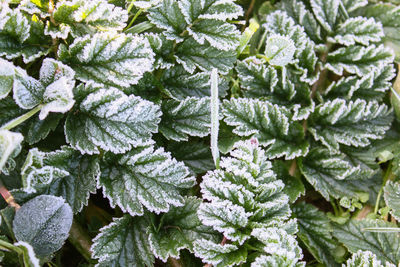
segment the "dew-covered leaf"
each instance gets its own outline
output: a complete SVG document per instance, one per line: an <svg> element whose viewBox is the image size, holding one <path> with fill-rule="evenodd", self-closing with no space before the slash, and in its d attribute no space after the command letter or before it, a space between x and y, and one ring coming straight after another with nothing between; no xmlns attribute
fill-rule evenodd
<svg viewBox="0 0 400 267"><path fill-rule="evenodd" d="M136 217L132 217L128 215L124 215L123 217L115 219L112 223L100 229L100 234L97 235L93 241L91 249L94 258L99 260L98 266L136 266L141 267L152 266L154 262L154 256L150 249L150 245L148 239L147 229L150 224L148 216Z"/></svg>
<svg viewBox="0 0 400 267"><path fill-rule="evenodd" d="M145 37L113 33L109 33L98 33L92 36L88 35L80 38L76 38L70 46L61 45L58 54L60 60L70 66L76 73L76 78L84 82L92 82L97 85L101 85L119 87L129 87L130 85L137 84L145 72L152 70L152 65L154 61L154 54L150 47L149 43Z"/></svg>
<svg viewBox="0 0 400 267"><path fill-rule="evenodd" d="M261 101L253 99L247 99L241 98L223 102L223 107L222 112L224 115L224 121L231 126L235 126L234 133L240 136L249 136L254 135L259 140L260 144L266 147L268 157L273 158L284 156L287 159L292 159L298 156L307 154L309 145L304 138L303 128L299 122L289 122L291 117L287 109L272 104L266 101Z"/></svg>
<svg viewBox="0 0 400 267"><path fill-rule="evenodd" d="M159 131L168 139L176 141L187 141L189 136L206 137L210 132L211 121L210 114L210 98L201 98L189 97L181 101L171 100L163 102L162 108L163 114L159 127Z"/></svg>
<svg viewBox="0 0 400 267"><path fill-rule="evenodd" d="M185 188L190 188L194 182L194 177L189 177L189 171L182 162L178 162L162 149L154 149L153 145L147 144L133 149L124 155L120 157L109 155L101 165L101 176L98 184L102 187L104 193L110 201L111 207L117 205L124 211L129 212L132 216L143 214L143 205L149 210L157 213L169 211L170 206L182 206L184 201L180 191Z"/></svg>
<svg viewBox="0 0 400 267"><path fill-rule="evenodd" d="M149 235L150 247L155 255L164 261L167 261L168 257L179 258L180 251L183 249L187 249L193 252L193 245L194 241L204 238L204 239L218 241L221 236L210 228L202 224L196 213L202 201L194 197L186 197L182 207L172 207L167 213L162 216L160 225L157 230L150 226Z"/></svg>
<svg viewBox="0 0 400 267"><path fill-rule="evenodd" d="M152 103L134 95L128 96L116 89L99 89L85 97L78 108L80 109L73 114L69 114L65 126L66 141L83 153L99 153L98 147L107 151L111 151L115 153L122 153L129 150L133 146L142 144L150 139L152 134L157 131L157 125L160 120L160 108ZM83 92L91 89L80 88Z"/></svg>
<svg viewBox="0 0 400 267"><path fill-rule="evenodd" d="M46 195L40 195L22 205L20 209L16 211L13 223L13 229L15 236L18 241L24 241L30 244L38 256L47 256L61 248L67 237L72 224L73 214L69 205L65 203L64 198Z"/></svg>

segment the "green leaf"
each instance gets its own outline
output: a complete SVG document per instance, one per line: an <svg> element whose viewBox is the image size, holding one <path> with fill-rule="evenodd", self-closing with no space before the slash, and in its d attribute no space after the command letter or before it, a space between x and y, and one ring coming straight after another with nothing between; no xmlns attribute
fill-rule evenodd
<svg viewBox="0 0 400 267"><path fill-rule="evenodd" d="M7 97L7 96L13 87L14 73L15 66L12 63L2 59L0 59L0 99Z"/></svg>
<svg viewBox="0 0 400 267"><path fill-rule="evenodd" d="M27 159L22 169L22 177L26 193L33 192L37 194L45 194L63 197L73 210L74 213L81 211L83 206L87 205L90 193L95 193L97 181L100 175L100 168L97 158L83 155L79 152L69 147L64 146L59 150L52 152L45 153L41 152L36 149L31 149L27 157Z"/></svg>
<svg viewBox="0 0 400 267"><path fill-rule="evenodd" d="M350 252L355 253L359 250L369 251L375 254L380 261L392 263L397 265L400 261L400 240L396 234L390 233L384 233L364 231L363 228L376 227L393 227L393 223L386 222L379 220L352 220L343 225L335 224L333 235L348 248Z"/></svg>
<svg viewBox="0 0 400 267"><path fill-rule="evenodd" d="M321 26L329 33L333 32L335 30L338 17L338 16L340 1L338 0L327 1L323 0L311 0L310 3L313 12L315 16L315 17Z"/></svg>
<svg viewBox="0 0 400 267"><path fill-rule="evenodd" d="M344 6L348 12L352 12L358 9L367 5L368 5L368 0L342 0Z"/></svg>
<svg viewBox="0 0 400 267"><path fill-rule="evenodd" d="M209 170L213 169L215 167L212 158L212 156L209 144L199 141L194 140L190 140L190 142L168 142L167 150L171 152L174 158L178 160L184 162L185 166L187 166L193 175L198 174L202 174Z"/></svg>
<svg viewBox="0 0 400 267"><path fill-rule="evenodd" d="M233 0L222 1L214 0L199 1L189 0L179 1L179 5L185 17L186 22L189 24L193 22L198 18L203 19L230 20L235 19L242 15L243 10L240 6L235 4Z"/></svg>
<svg viewBox="0 0 400 267"><path fill-rule="evenodd" d="M60 249L67 238L72 223L73 215L70 206L66 204L63 198L45 195L36 197L23 205L16 212L13 223L13 229L15 236L18 241L24 241L30 244L33 248L38 256L47 256Z"/></svg>
<svg viewBox="0 0 400 267"><path fill-rule="evenodd" d="M305 188L303 183L300 179L290 175L288 169L284 163L285 162L281 161L275 160L273 163L273 170L276 174L279 179L283 181L285 185L283 192L288 195L290 200L290 203L294 203L301 195L305 195Z"/></svg>
<svg viewBox="0 0 400 267"><path fill-rule="evenodd" d="M384 35L383 29L381 24L376 22L373 18L356 17L348 19L337 28L335 37L331 38L328 38L328 40L347 46L353 45L357 43L368 46L371 43L379 42Z"/></svg>
<svg viewBox="0 0 400 267"><path fill-rule="evenodd" d="M23 135L19 133L15 133L8 130L1 130L0 128L0 172L2 172L2 170L7 161L12 154L14 150L18 149L19 146L23 139Z"/></svg>
<svg viewBox="0 0 400 267"><path fill-rule="evenodd" d="M203 259L203 261L213 265L217 267L226 266L230 266L239 265L242 263L246 262L247 256L247 249L243 247L239 248L235 245L229 244L222 245L209 240L203 239L195 241L194 245L195 255Z"/></svg>
<svg viewBox="0 0 400 267"><path fill-rule="evenodd" d="M193 73L197 67L204 71L211 71L211 69L216 68L223 74L227 74L234 64L236 60L236 51L234 50L226 51L217 49L212 47L206 40L203 45L198 44L193 38L188 38L177 48L177 52L174 56L179 64L180 64L184 67L187 72Z"/></svg>
<svg viewBox="0 0 400 267"><path fill-rule="evenodd" d="M359 76L363 76L373 71L378 70L389 64L393 61L394 57L393 53L391 49L386 48L382 45L377 46L373 45L366 47L356 45L340 48L328 54L327 58L327 62L324 67L328 69L336 74L342 76L344 71L352 74L356 74Z"/></svg>
<svg viewBox="0 0 400 267"><path fill-rule="evenodd" d="M166 70L162 77L162 83L169 96L177 100L183 100L188 97L197 97L199 98L211 96L210 91L210 76L209 72L200 72L192 74L188 73L182 66L177 66ZM218 88L220 97L226 96L228 88L228 80L221 77L219 80Z"/></svg>
<svg viewBox="0 0 400 267"><path fill-rule="evenodd" d="M207 136L210 132L211 121L210 116L210 98L199 98L189 97L181 101L171 100L163 102L162 108L163 114L159 130L167 139L177 141L187 141L189 136L194 136L203 137Z"/></svg>
<svg viewBox="0 0 400 267"><path fill-rule="evenodd" d="M298 156L305 155L308 151L309 144L304 138L303 128L300 123L296 122L289 123L291 117L287 109L272 104L266 101L263 102L255 99L231 99L230 101L224 100L222 112L224 115L224 121L231 126L235 126L234 133L240 136L249 136L253 135L259 140L261 145L267 147L266 150L269 158L275 158L283 156L287 159L292 159Z"/></svg>
<svg viewBox="0 0 400 267"><path fill-rule="evenodd" d="M60 114L56 114L52 113L47 116L44 120L35 120L29 125L29 129L27 134L26 137L26 141L31 145L37 143L42 140L46 138L50 132L55 130L63 116Z"/></svg>
<svg viewBox="0 0 400 267"><path fill-rule="evenodd" d="M381 264L381 261L377 259L376 255L369 251L364 251L360 250L353 254L351 258L346 261L346 267L366 267L370 266L383 267L385 266ZM385 265L388 267L391 265L387 264Z"/></svg>
<svg viewBox="0 0 400 267"><path fill-rule="evenodd" d="M160 225L157 229L150 227L149 234L149 240L151 249L156 256L166 262L169 257L179 258L180 250L184 249L188 249L193 253L193 243L197 240L204 238L204 239L218 241L220 237L217 233L213 231L211 227L207 227L200 222L196 213L202 201L194 197L185 198L184 206L171 208L168 213L167 213L162 216Z"/></svg>
<svg viewBox="0 0 400 267"><path fill-rule="evenodd" d="M149 225L149 217L132 217L128 215L124 215L123 217L114 219L112 223L100 229L100 233L93 240L93 244L91 248L93 258L100 260L98 266L139 266L137 267L153 266L154 261L154 257L150 249L150 245L148 239L147 229Z"/></svg>
<svg viewBox="0 0 400 267"><path fill-rule="evenodd" d="M345 155L332 153L327 149L323 147L314 147L307 155L307 156L298 160L300 170L309 183L325 198L330 201L330 196L336 199L344 197L359 199L357 193L370 192L369 186L374 186L374 183L368 185L368 182L372 182L368 176L363 175L363 169L359 164L355 164L346 159Z"/></svg>
<svg viewBox="0 0 400 267"><path fill-rule="evenodd" d="M267 40L265 50L266 57L268 58L271 65L281 66L282 67L290 63L291 63L296 48L294 42L286 36L276 35L271 35Z"/></svg>
<svg viewBox="0 0 400 267"><path fill-rule="evenodd" d="M37 257L32 247L29 243L23 241L19 241L19 242L14 243L14 245L23 251L22 256L24 267L39 267L40 265L39 259Z"/></svg>
<svg viewBox="0 0 400 267"><path fill-rule="evenodd" d="M119 34L115 33L98 33L92 36L88 35L80 38L76 38L72 44L67 48L65 45L61 45L58 52L59 59L73 68L76 73L76 78L84 82L92 82L97 85L101 85L119 87L128 87L133 84L137 84L145 72L152 70L152 65L154 61L154 55L147 40L143 37L123 34Z"/></svg>
<svg viewBox="0 0 400 267"><path fill-rule="evenodd" d="M43 30L44 29L43 22L35 20L29 19L22 14L18 9L10 9L5 6L0 14L0 56L4 56L8 59L13 59L22 56L24 63L29 63L49 52L49 50L46 46L49 40L44 37Z"/></svg>
<svg viewBox="0 0 400 267"><path fill-rule="evenodd" d="M126 10L108 3L104 0L85 1L83 0L75 0L67 2L59 2L56 7L53 13L54 21L59 24L67 25L71 28L73 36L82 36L88 34L95 34L96 32L109 31L119 31L126 27L126 23L128 19L128 15ZM66 35L65 37L62 39L66 39Z"/></svg>
<svg viewBox="0 0 400 267"><path fill-rule="evenodd" d="M327 266L339 266L339 264L335 261L333 253L337 245L332 236L332 227L329 220L324 213L320 211L312 205L303 202L293 206L293 212L297 220L299 227L299 231L297 235L316 259Z"/></svg>
<svg viewBox="0 0 400 267"><path fill-rule="evenodd" d="M385 186L384 189L384 197L386 205L391 209L391 214L396 220L400 220L400 183L396 182L388 181Z"/></svg>
<svg viewBox="0 0 400 267"><path fill-rule="evenodd" d="M189 177L189 171L182 162L178 162L162 149L155 150L151 144L147 144L135 148L124 155L119 157L108 154L104 163L101 164L101 174L99 184L103 189L104 195L107 196L112 207L118 206L124 211L129 212L132 216L143 214L143 205L149 210L157 213L169 211L170 206L183 206L184 200L181 195L181 189L188 188L194 185L195 177Z"/></svg>
<svg viewBox="0 0 400 267"><path fill-rule="evenodd" d="M338 151L340 144L344 144L349 146L364 147L370 144L372 140L382 139L386 131L390 128L393 117L391 112L385 104L379 104L375 101L368 102L361 99L346 102L345 100L339 98L332 101L328 101L316 107L315 112L311 115L308 129L313 135L315 139L320 141L332 151Z"/></svg>
<svg viewBox="0 0 400 267"><path fill-rule="evenodd" d="M128 151L132 146L136 146L148 141L153 133L157 131L157 124L159 123L160 111L159 107L148 101L142 99L133 95L129 96L114 88L109 89L100 89L86 96L80 104L79 111L69 114L65 126L65 133L67 142L80 151L87 154L99 153L98 147L107 151L111 151L115 153L122 153ZM83 93L88 90L92 90L89 87L77 89Z"/></svg>

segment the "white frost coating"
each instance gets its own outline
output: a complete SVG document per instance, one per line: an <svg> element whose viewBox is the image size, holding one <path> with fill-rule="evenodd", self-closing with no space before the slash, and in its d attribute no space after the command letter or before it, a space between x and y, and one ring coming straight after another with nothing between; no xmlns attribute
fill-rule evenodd
<svg viewBox="0 0 400 267"><path fill-rule="evenodd" d="M290 63L293 59L294 54L296 50L295 44L290 38L276 34L277 35L271 35L267 40L265 49L265 53L268 59L270 64L278 66L284 66Z"/></svg>
<svg viewBox="0 0 400 267"><path fill-rule="evenodd" d="M13 88L13 97L15 101L21 108L26 109L31 109L40 104L41 99L39 98L43 93L45 89L40 82L33 78L29 76L25 76L15 75L14 79Z"/></svg>
<svg viewBox="0 0 400 267"><path fill-rule="evenodd" d="M0 99L5 98L9 93L12 89L13 85L14 71L15 67L12 63L7 61L0 58Z"/></svg>
<svg viewBox="0 0 400 267"><path fill-rule="evenodd" d="M71 109L75 102L73 98L74 81L69 80L67 77L61 77L61 78L49 85L46 89L43 95L44 106L42 107L39 115L39 119L42 120L46 118L49 112L57 112L64 113Z"/></svg>
<svg viewBox="0 0 400 267"><path fill-rule="evenodd" d="M46 21L46 25L44 30L44 34L49 36L54 39L58 38L63 39L67 39L68 36L71 31L71 27L69 25L65 24L61 24L56 27L50 24L50 21Z"/></svg>
<svg viewBox="0 0 400 267"><path fill-rule="evenodd" d="M138 7L136 8L145 9L149 9L149 8L157 5L163 0L151 0L149 1L137 1L133 2L134 6Z"/></svg>
<svg viewBox="0 0 400 267"><path fill-rule="evenodd" d="M218 142L219 120L219 109L218 86L218 73L217 69L214 68L211 73L211 128L211 150L214 162L216 168L219 168L219 154Z"/></svg>
<svg viewBox="0 0 400 267"><path fill-rule="evenodd" d="M28 258L30 262L29 261L31 267L40 267L39 259L36 256L34 251L32 247L29 243L23 241L19 241L19 242L14 243L14 246L21 247L27 251L27 255L25 256L24 254L24 258Z"/></svg>
<svg viewBox="0 0 400 267"><path fill-rule="evenodd" d="M196 256L202 259L203 259L203 261L216 266L223 260L221 257L217 257L223 254L227 254L235 251L239 249L238 248L237 246L232 244L228 244L220 245L222 244L217 244L212 241L204 239L199 239L194 242L194 252ZM236 262L237 265L241 262Z"/></svg>
<svg viewBox="0 0 400 267"><path fill-rule="evenodd" d="M340 2L339 0L332 0L328 1L322 0L311 0L310 3L314 14L316 18L323 28L330 33L331 32L333 31L336 25L336 22L338 14Z"/></svg>
<svg viewBox="0 0 400 267"><path fill-rule="evenodd" d="M19 146L23 139L23 135L19 133L15 133L8 130L1 130L0 128L0 173L12 152Z"/></svg>

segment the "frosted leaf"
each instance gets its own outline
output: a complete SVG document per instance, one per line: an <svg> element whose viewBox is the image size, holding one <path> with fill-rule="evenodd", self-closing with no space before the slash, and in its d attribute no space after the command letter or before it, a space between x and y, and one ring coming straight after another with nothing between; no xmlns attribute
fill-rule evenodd
<svg viewBox="0 0 400 267"><path fill-rule="evenodd" d="M138 8L143 9L147 9L156 5L160 3L163 0L150 0L146 1L136 1L132 3Z"/></svg>
<svg viewBox="0 0 400 267"><path fill-rule="evenodd" d="M284 66L292 61L295 50L294 42L290 39L284 36L276 35L271 35L267 40L265 49L265 53L268 59L270 64L278 66Z"/></svg>
<svg viewBox="0 0 400 267"><path fill-rule="evenodd" d="M355 253L353 253L351 258L347 260L345 266L343 263L343 267L383 267L385 266L381 264L381 261L377 259L376 255L374 254L370 251L366 251L359 250ZM387 264L386 267L387 267L391 266Z"/></svg>
<svg viewBox="0 0 400 267"><path fill-rule="evenodd" d="M13 229L15 236L18 241L24 241L32 245L33 248L38 256L47 256L61 248L67 237L72 224L73 215L70 206L66 204L63 198L46 195L41 195L29 201L23 205L16 212L13 222Z"/></svg>
<svg viewBox="0 0 400 267"><path fill-rule="evenodd" d="M336 74L341 76L344 71L354 74L356 74L361 77L376 69L380 69L393 62L394 58L394 55L391 49L386 48L382 45L377 46L372 45L365 47L354 45L355 46L343 47L338 49L328 54L327 58L327 62L324 67L328 69Z"/></svg>
<svg viewBox="0 0 400 267"><path fill-rule="evenodd" d="M214 68L218 69L220 73L227 74L230 69L232 69L234 64L236 60L236 51L234 50L227 51L219 50L209 45L209 43L205 41L204 45L200 45L192 38L188 38L181 44L177 50L176 54L174 56L179 64L180 64L184 67L186 71L190 72L191 74L195 71L197 67L204 71L210 71Z"/></svg>
<svg viewBox="0 0 400 267"><path fill-rule="evenodd" d="M12 63L2 59L0 59L0 99L2 99L6 97L12 89L13 88L14 68L15 68L13 64Z"/></svg>
<svg viewBox="0 0 400 267"><path fill-rule="evenodd" d="M323 0L311 0L310 3L314 14L317 20L320 24L326 31L330 33L333 32L336 26L337 18L338 17L340 1L338 0L333 0L329 1Z"/></svg>
<svg viewBox="0 0 400 267"><path fill-rule="evenodd" d="M347 102L342 99L334 99L336 100L326 102L316 107L315 111L311 116L310 124L308 129L313 135L315 139L320 141L332 151L338 151L340 144L358 147L364 147L370 144L371 140L382 139L385 133L390 127L393 118L392 113L385 104L380 105L375 101L368 102L361 99Z"/></svg>
<svg viewBox="0 0 400 267"><path fill-rule="evenodd" d="M342 0L343 4L344 5L346 9L349 13L354 11L357 10L357 9L365 6L368 5L368 0Z"/></svg>
<svg viewBox="0 0 400 267"><path fill-rule="evenodd" d="M43 85L44 86L49 86L49 85L63 77L67 78L68 80L73 80L74 78L75 72L68 66L58 61L51 58L47 58L43 60L42 67L41 65L39 76L40 74L40 81ZM71 81L70 81L70 83L75 84Z"/></svg>
<svg viewBox="0 0 400 267"><path fill-rule="evenodd" d="M217 20L203 20L188 28L189 33L198 43L203 45L206 39L210 45L220 50L228 51L236 49L239 44L239 38L240 34L234 25Z"/></svg>
<svg viewBox="0 0 400 267"><path fill-rule="evenodd" d="M180 101L171 100L163 102L162 108L163 114L159 130L167 139L171 139L177 141L187 141L189 136L197 136L202 137L207 136L210 132L211 121L210 116L210 98L198 98L190 97Z"/></svg>
<svg viewBox="0 0 400 267"><path fill-rule="evenodd" d="M114 219L112 223L100 229L100 233L93 239L93 244L91 247L93 258L98 259L99 263L95 266L136 266L140 267L151 266L154 264L154 256L150 249L148 238L147 229L149 226L148 217L132 217L128 215L124 215L123 217Z"/></svg>
<svg viewBox="0 0 400 267"><path fill-rule="evenodd" d="M194 177L190 177L188 169L180 162L178 162L162 149L155 150L153 146L150 144L133 149L121 157L113 159L111 155L109 160L101 166L101 175L98 186L102 186L104 194L108 197L111 206L118 205L123 211L128 212L133 216L143 214L143 205L149 210L157 213L169 211L170 206L183 206L183 199L179 191L183 188L190 188L195 181Z"/></svg>
<svg viewBox="0 0 400 267"><path fill-rule="evenodd" d="M35 253L32 247L29 243L22 241L20 241L13 244L13 245L21 249L22 249L23 253L22 255L24 263L24 264L28 263L30 265L25 265L23 266L32 267L41 267L40 262Z"/></svg>
<svg viewBox="0 0 400 267"><path fill-rule="evenodd" d="M115 33L98 33L92 36L87 35L81 38L76 38L73 43L69 47L63 46L58 50L59 59L75 70L76 74L76 78L84 82L92 82L97 85L120 87L128 87L133 84L137 84L145 72L152 70L152 65L154 61L154 54L150 47L149 42L144 37L131 35L119 34Z"/></svg>
<svg viewBox="0 0 400 267"><path fill-rule="evenodd" d="M193 253L193 244L196 240L204 238L204 239L211 240L218 242L220 236L213 231L211 227L208 227L202 224L196 213L202 201L195 197L186 197L185 200L184 206L180 207L172 207L166 214L162 215L159 226L149 228L149 240L151 249L158 259L159 258L165 262L166 262L169 257L179 258L181 249L187 249Z"/></svg>
<svg viewBox="0 0 400 267"><path fill-rule="evenodd" d="M384 189L384 197L387 208L388 206L391 210L391 214L396 220L400 219L400 185L398 182L388 181L385 186Z"/></svg>
<svg viewBox="0 0 400 267"><path fill-rule="evenodd" d="M13 97L15 101L21 108L26 109L31 109L41 103L42 98L45 88L39 81L31 77L26 75L22 76L20 74L16 74L14 79L13 88Z"/></svg>
<svg viewBox="0 0 400 267"><path fill-rule="evenodd" d="M108 89L100 89L88 95L81 103L79 108L80 114L70 114L65 125L65 130L67 142L77 149L84 153L98 153L97 146L107 151L111 151L115 153L122 153L128 151L132 146L136 146L144 143L148 141L153 133L157 131L157 127L160 120L160 108L151 102L142 99L133 95L129 96L114 88ZM86 89L82 88L83 92Z"/></svg>
<svg viewBox="0 0 400 267"><path fill-rule="evenodd" d="M246 262L247 254L247 250L243 248L240 248L233 244L227 244L221 245L212 241L204 239L194 241L194 251L196 256L204 260L202 261L204 262L218 266L231 266L238 265L242 263Z"/></svg>
<svg viewBox="0 0 400 267"><path fill-rule="evenodd" d="M46 104L42 107L39 115L39 119L41 120L45 119L50 112L59 112L64 113L70 110L74 104L73 95L72 89L74 88L74 82L71 83L66 77L63 77L58 80L47 87L43 95L43 100Z"/></svg>
<svg viewBox="0 0 400 267"><path fill-rule="evenodd" d="M253 99L246 99L233 99L230 101L224 100L222 112L224 115L224 120L228 125L236 127L233 132L240 136L254 136L259 140L261 145L267 147L266 151L270 158L284 156L287 160L307 153L309 145L303 137L304 135L303 128L300 123L296 122L289 123L290 115L287 109L272 104L266 101L261 101Z"/></svg>
<svg viewBox="0 0 400 267"><path fill-rule="evenodd" d="M37 149L31 149L29 152L21 173L25 192L39 194L45 194L63 197L73 210L74 213L78 213L87 202L90 194L95 192L98 178L100 174L100 169L97 157L92 157L85 155L81 155L80 152L69 147L63 146L60 150L46 153L38 151Z"/></svg>
<svg viewBox="0 0 400 267"><path fill-rule="evenodd" d="M367 19L362 17L357 17L355 18L350 18L340 25L338 29L334 38L328 38L328 40L342 44L347 46L352 45L359 43L365 45L372 43L379 42L384 35L382 24L378 22L378 23L372 18Z"/></svg>
<svg viewBox="0 0 400 267"><path fill-rule="evenodd" d="M63 39L67 39L70 32L71 32L71 28L69 25L65 24L62 23L56 26L52 25L49 20L48 22L47 20L46 25L44 30L44 34L49 36L54 39L58 38Z"/></svg>
<svg viewBox="0 0 400 267"><path fill-rule="evenodd" d="M77 0L65 1L58 2L54 11L53 16L56 23L63 25L63 29L71 29L71 31L74 36L82 36L86 34L93 34L97 32L108 31L119 31L126 27L126 23L128 19L128 15L126 10L108 3L106 0L93 0L91 1ZM66 31L63 37L65 39L68 34Z"/></svg>
<svg viewBox="0 0 400 267"><path fill-rule="evenodd" d="M23 138L22 134L18 133L16 133L6 130L0 130L0 172L1 174L2 170L8 159L13 152L13 151L19 147L21 142L22 142Z"/></svg>

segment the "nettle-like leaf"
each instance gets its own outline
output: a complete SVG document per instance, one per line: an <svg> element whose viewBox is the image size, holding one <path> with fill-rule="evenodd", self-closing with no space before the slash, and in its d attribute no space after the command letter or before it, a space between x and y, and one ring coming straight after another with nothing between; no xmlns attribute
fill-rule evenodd
<svg viewBox="0 0 400 267"><path fill-rule="evenodd" d="M241 263L246 261L248 248L254 241L251 236L260 237L253 232L260 227L259 231L268 231L269 227L284 224L290 214L288 203L288 196L282 192L284 185L280 180L276 180L275 175L271 169L272 165L266 158L264 151L259 148L255 139L244 142L238 142L231 153L231 157L221 159L221 170L210 171L203 177L203 181L200 186L203 198L211 202L203 202L198 211L199 218L205 224L224 234L224 237L231 241L231 244L222 246L208 240L200 239L195 242L194 247L196 255L201 257L205 262L221 266L228 266ZM273 254L273 250L267 250L275 241L264 241L264 249L267 254Z"/></svg>
<svg viewBox="0 0 400 267"><path fill-rule="evenodd" d="M194 177L189 176L189 171L182 162L178 162L162 149L154 149L153 145L150 143L132 149L123 156L107 155L104 162L101 165L101 174L98 186L102 186L104 194L108 197L112 206L118 205L124 211L129 212L132 216L143 214L143 205L149 210L157 213L169 211L170 206L182 206L184 201L180 191L185 188L190 188L194 182Z"/></svg>
<svg viewBox="0 0 400 267"><path fill-rule="evenodd" d="M396 182L388 181L385 186L384 189L384 197L386 205L391 209L391 215L397 220L399 220L400 216L400 183Z"/></svg>
<svg viewBox="0 0 400 267"><path fill-rule="evenodd" d="M4 3L0 12L0 55L4 56L8 59L13 59L22 56L24 62L29 63L46 54L50 51L45 45L49 43L49 39L45 37L43 33L44 29L43 21L30 19L29 17L24 15L19 9L10 9Z"/></svg>
<svg viewBox="0 0 400 267"><path fill-rule="evenodd" d="M14 100L22 109L31 109L38 105L42 105L39 119L42 120L46 118L50 112L56 112L65 113L71 109L75 102L73 98L73 89L75 85L75 81L74 77L75 73L71 68L54 59L46 58L43 62L40 71L40 79L38 80L27 75L26 72L15 69L16 72L13 85Z"/></svg>
<svg viewBox="0 0 400 267"><path fill-rule="evenodd" d="M330 197L337 199L344 197L358 199L362 198L362 195L370 191L369 186L373 187L373 179L368 179L374 174L373 170L365 170L361 164L357 162L353 162L341 153L332 153L327 149L323 147L314 147L305 157L298 160L300 170L309 183L325 198L330 201Z"/></svg>
<svg viewBox="0 0 400 267"><path fill-rule="evenodd" d="M364 230L365 228L376 227L391 227L395 226L391 223L379 220L366 220L352 220L343 225L335 224L333 235L348 248L350 252L355 253L359 250L369 251L376 255L378 260L398 265L400 258L399 251L400 240L396 234L384 232L373 232Z"/></svg>
<svg viewBox="0 0 400 267"><path fill-rule="evenodd" d="M163 114L159 130L166 138L176 141L187 141L189 136L195 136L202 137L207 136L210 132L211 121L210 114L210 98L198 98L190 97L181 101L171 100L163 102L162 108Z"/></svg>
<svg viewBox="0 0 400 267"><path fill-rule="evenodd" d="M359 76L363 76L374 70L383 68L385 66L393 62L394 56L392 50L387 48L382 45L377 46L373 45L366 47L361 46L357 45L351 45L353 46L343 47L338 49L328 54L327 58L327 62L324 67L339 75L343 75L344 70L345 71L352 74L356 74Z"/></svg>
<svg viewBox="0 0 400 267"><path fill-rule="evenodd" d="M333 229L328 218L323 213L313 206L304 202L298 204L293 207L293 212L297 220L299 228L298 236L302 242L306 245L308 249L318 261L328 266L340 266L334 259L333 252L337 245L333 238L331 233Z"/></svg>
<svg viewBox="0 0 400 267"><path fill-rule="evenodd" d="M361 98L367 100L374 100L381 101L385 95L386 92L390 89L392 85L391 80L395 77L394 69L392 65L388 65L382 68L374 70L362 77L354 76L343 77L338 81L333 83L325 90L324 94L324 98L330 99L341 98L348 100L356 100L357 98Z"/></svg>
<svg viewBox="0 0 400 267"><path fill-rule="evenodd" d="M47 256L61 248L67 237L72 224L72 220L73 216L72 211L69 205L65 203L64 199L59 197L45 195L41 195L25 203L16 213L13 222L13 231L17 240L29 243L33 248L38 256Z"/></svg>
<svg viewBox="0 0 400 267"><path fill-rule="evenodd" d="M83 155L79 152L69 147L64 146L61 150L46 153L38 151L36 148L29 151L26 161L21 171L23 182L25 192L35 195L40 194L59 196L63 197L72 208L74 213L79 212L83 206L87 204L90 193L95 193L97 183L100 173L99 163L97 158Z"/></svg>
<svg viewBox="0 0 400 267"><path fill-rule="evenodd" d="M357 43L364 45L369 45L369 43L379 42L384 35L383 29L381 24L376 22L373 18L356 17L348 19L337 28L335 38L328 38L328 40L342 44L348 46L353 45Z"/></svg>
<svg viewBox="0 0 400 267"><path fill-rule="evenodd" d="M176 66L165 71L162 77L162 83L169 96L174 99L179 100L183 100L189 97L196 97L201 98L210 96L210 76L209 72L200 72L193 74L186 72L184 68L180 66ZM220 77L218 87L220 97L226 96L226 92L229 88L227 79Z"/></svg>
<svg viewBox="0 0 400 267"><path fill-rule="evenodd" d="M117 31L125 28L128 17L126 10L108 3L107 1L103 0L86 1L80 0L74 0L72 1L66 1L58 2L54 11L53 14L54 21L59 24L53 35L51 31L48 32L53 38L58 37L66 39L67 35L60 36L54 35L58 33L63 26L65 32L71 31L74 36L82 36L86 34L91 34L103 31ZM48 24L45 29L50 29L53 25Z"/></svg>
<svg viewBox="0 0 400 267"><path fill-rule="evenodd" d="M386 263L385 265L381 264L381 261L377 259L376 255L369 251L364 251L360 250L353 254L351 258L346 261L346 267L366 267L370 266L379 267L384 267L384 266L389 267L393 267L396 266L387 262Z"/></svg>
<svg viewBox="0 0 400 267"><path fill-rule="evenodd" d="M172 207L167 213L162 216L160 225L157 230L153 227L149 227L149 237L150 247L156 256L166 262L169 257L179 258L180 249L188 249L193 253L193 242L199 239L206 239L211 241L218 242L220 237L211 227L202 224L197 215L197 211L202 202L201 200L194 197L189 197L184 199L184 205L181 207Z"/></svg>
<svg viewBox="0 0 400 267"><path fill-rule="evenodd" d="M98 33L92 36L88 35L82 37L76 38L70 46L61 45L58 54L59 59L73 68L76 73L76 78L84 82L92 82L97 85L111 86L116 87L128 87L133 84L137 84L145 72L152 70L152 65L154 61L154 54L148 42L145 38L128 34L119 34L115 33Z"/></svg>
<svg viewBox="0 0 400 267"><path fill-rule="evenodd" d="M267 147L266 151L269 158L274 158L283 156L287 159L292 159L298 156L304 155L308 152L309 144L304 138L304 133L302 125L298 122L290 122L291 116L288 110L272 104L266 101L261 101L253 99L248 99L243 98L239 99L233 99L229 101L224 100L222 112L224 116L224 120L228 125L236 127L233 132L240 136L253 136L257 138L262 146Z"/></svg>
<svg viewBox="0 0 400 267"><path fill-rule="evenodd" d="M115 219L112 223L100 229L100 234L97 235L93 241L91 249L94 258L99 260L99 263L95 266L137 266L139 267L152 266L154 262L154 257L151 251L147 233L146 233L149 223L150 218L146 216L140 217L132 217L128 215L124 215L123 217Z"/></svg>
<svg viewBox="0 0 400 267"><path fill-rule="evenodd" d="M337 20L338 18L340 1L338 0L329 1L319 0L311 0L310 3L311 6L316 19L319 23L326 31L330 33L333 32L336 26Z"/></svg>
<svg viewBox="0 0 400 267"><path fill-rule="evenodd" d="M100 89L90 86L77 88L77 94L84 94L91 91L95 91L86 96L79 105L79 109L68 116L65 126L65 133L67 142L80 151L87 154L99 153L99 147L104 150L116 153L122 153L127 151L133 146L141 145L149 140L152 134L157 131L157 126L160 120L160 108L151 102L142 99L133 95L129 96L114 88L106 89Z"/></svg>
<svg viewBox="0 0 400 267"><path fill-rule="evenodd" d="M390 127L393 118L391 112L385 104L380 104L375 101L368 102L361 99L354 101L347 101L338 98L332 101L328 101L316 107L315 112L310 116L309 130L313 135L315 139L320 141L332 151L338 151L340 144L358 147L364 147L370 144L371 140L382 139L385 133Z"/></svg>

